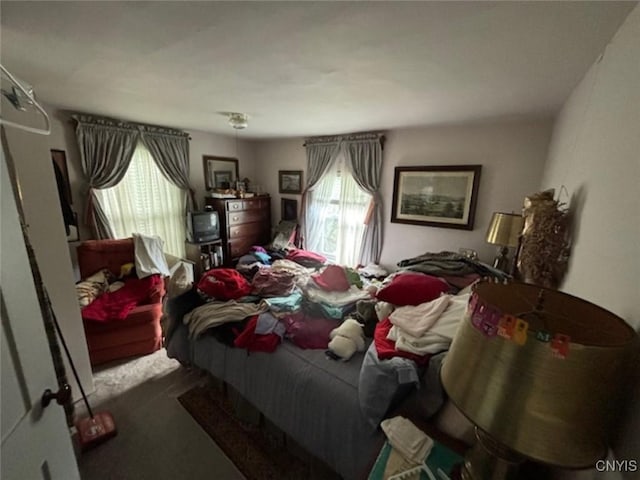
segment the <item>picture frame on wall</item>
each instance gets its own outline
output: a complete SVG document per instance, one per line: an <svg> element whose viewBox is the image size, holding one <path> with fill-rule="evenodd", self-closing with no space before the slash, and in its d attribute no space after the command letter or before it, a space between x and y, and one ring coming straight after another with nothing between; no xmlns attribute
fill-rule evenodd
<svg viewBox="0 0 640 480"><path fill-rule="evenodd" d="M421 166L395 167L391 222L418 225L469 230L473 229L481 169L481 165L449 165L445 166Z"/></svg>
<svg viewBox="0 0 640 480"><path fill-rule="evenodd" d="M281 170L278 172L279 176L279 193L292 194L298 194L302 193L302 177L303 173L302 170Z"/></svg>
<svg viewBox="0 0 640 480"><path fill-rule="evenodd" d="M216 156L212 155L202 155L205 184L206 191L211 191L220 188L225 189L234 188L239 178L239 162L237 158ZM227 181L226 175L227 171L231 173L230 177ZM220 174L216 178L216 173ZM222 184L222 187L217 186Z"/></svg>
<svg viewBox="0 0 640 480"><path fill-rule="evenodd" d="M76 242L80 240L78 216L77 212L73 210L71 190L68 167L67 166L66 154L64 150L50 149L52 165L54 172L60 205L60 209L68 242Z"/></svg>
<svg viewBox="0 0 640 480"><path fill-rule="evenodd" d="M64 150L50 149L51 157L58 171L61 176L62 186L64 197L69 205L73 205L69 175L68 167L67 166L66 153Z"/></svg>
<svg viewBox="0 0 640 480"><path fill-rule="evenodd" d="M297 221L298 217L298 203L296 199L281 198L281 220L286 221Z"/></svg>

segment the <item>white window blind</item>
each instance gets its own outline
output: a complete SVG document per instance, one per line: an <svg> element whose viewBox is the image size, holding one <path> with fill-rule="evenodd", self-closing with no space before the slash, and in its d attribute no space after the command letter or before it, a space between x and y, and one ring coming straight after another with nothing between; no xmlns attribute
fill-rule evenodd
<svg viewBox="0 0 640 480"><path fill-rule="evenodd" d="M136 148L130 165L122 181L113 188L97 190L98 199L107 216L117 239L129 237L134 233L159 236L165 241L164 252L184 258L186 193L166 179L157 166L150 152L140 143Z"/></svg>

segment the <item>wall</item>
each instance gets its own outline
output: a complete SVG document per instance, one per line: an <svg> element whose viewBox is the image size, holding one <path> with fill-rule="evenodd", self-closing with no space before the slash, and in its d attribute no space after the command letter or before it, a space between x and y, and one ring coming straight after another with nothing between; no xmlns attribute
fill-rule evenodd
<svg viewBox="0 0 640 480"><path fill-rule="evenodd" d="M255 165L256 177L264 192L271 195L271 214L272 224L276 225L281 217L281 198L298 199L298 212L300 209L301 195L287 194L279 194L278 170L303 170L303 185L306 181L306 155L304 145L304 139L298 138L255 142Z"/></svg>
<svg viewBox="0 0 640 480"><path fill-rule="evenodd" d="M640 7L636 7L615 35L600 60L594 64L573 92L561 111L553 133L549 156L543 175L542 187L557 187L563 183L573 197L571 204L576 220L570 267L562 289L610 310L620 316L636 329L640 331L640 201L638 196L640 177ZM635 389L630 396L629 406L616 433L613 448L618 459L635 459L640 470L640 389L637 378L638 364L631 369L637 375L627 383L635 383ZM640 478L640 471L626 473L626 478ZM593 473L593 478L602 478L601 474Z"/></svg>
<svg viewBox="0 0 640 480"><path fill-rule="evenodd" d="M517 121L491 122L463 125L394 130L387 132L384 150L381 189L383 200L384 244L380 263L390 269L400 260L430 251L437 252L443 250L457 251L461 247L472 248L478 251L482 260L490 263L495 255L495 248L485 242L486 230L494 211L520 211L524 196L538 190L552 127L551 119L534 119ZM395 166L428 165L460 165L481 163L482 167L474 231L470 231L390 223L394 172ZM276 141L261 141L256 144L256 173L275 200L272 206L274 220L280 218L277 169L306 170L306 158L302 138ZM285 195L292 198L301 196Z"/></svg>

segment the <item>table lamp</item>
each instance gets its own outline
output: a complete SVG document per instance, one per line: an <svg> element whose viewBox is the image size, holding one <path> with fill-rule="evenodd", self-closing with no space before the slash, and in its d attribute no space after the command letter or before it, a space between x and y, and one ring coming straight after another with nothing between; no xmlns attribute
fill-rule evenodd
<svg viewBox="0 0 640 480"><path fill-rule="evenodd" d="M494 260L493 266L498 269L508 273L510 262L508 257L509 247L517 247L519 242L519 237L523 228L524 223L524 219L520 214L510 213L495 212L492 217L486 236L486 241L491 244L499 246L497 255Z"/></svg>
<svg viewBox="0 0 640 480"><path fill-rule="evenodd" d="M527 459L549 465L573 469L592 467L607 454L606 440L611 417L617 405L616 397L625 365L630 360L636 338L634 330L619 317L591 303L561 292L523 283L500 284L483 281L476 285L470 299L467 311L443 364L441 378L444 388L452 401L475 426L477 442L465 458L462 474L463 480L509 479L516 478L519 465Z"/></svg>

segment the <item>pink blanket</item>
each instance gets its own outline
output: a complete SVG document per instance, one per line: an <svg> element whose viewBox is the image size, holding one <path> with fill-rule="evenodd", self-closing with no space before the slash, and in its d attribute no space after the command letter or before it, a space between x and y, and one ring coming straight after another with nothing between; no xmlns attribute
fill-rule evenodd
<svg viewBox="0 0 640 480"><path fill-rule="evenodd" d="M138 305L149 303L152 296L162 289L162 277L159 275L153 275L140 279L134 278L126 280L124 286L115 292L106 292L81 310L82 317L87 320L102 322L124 320L134 308Z"/></svg>

